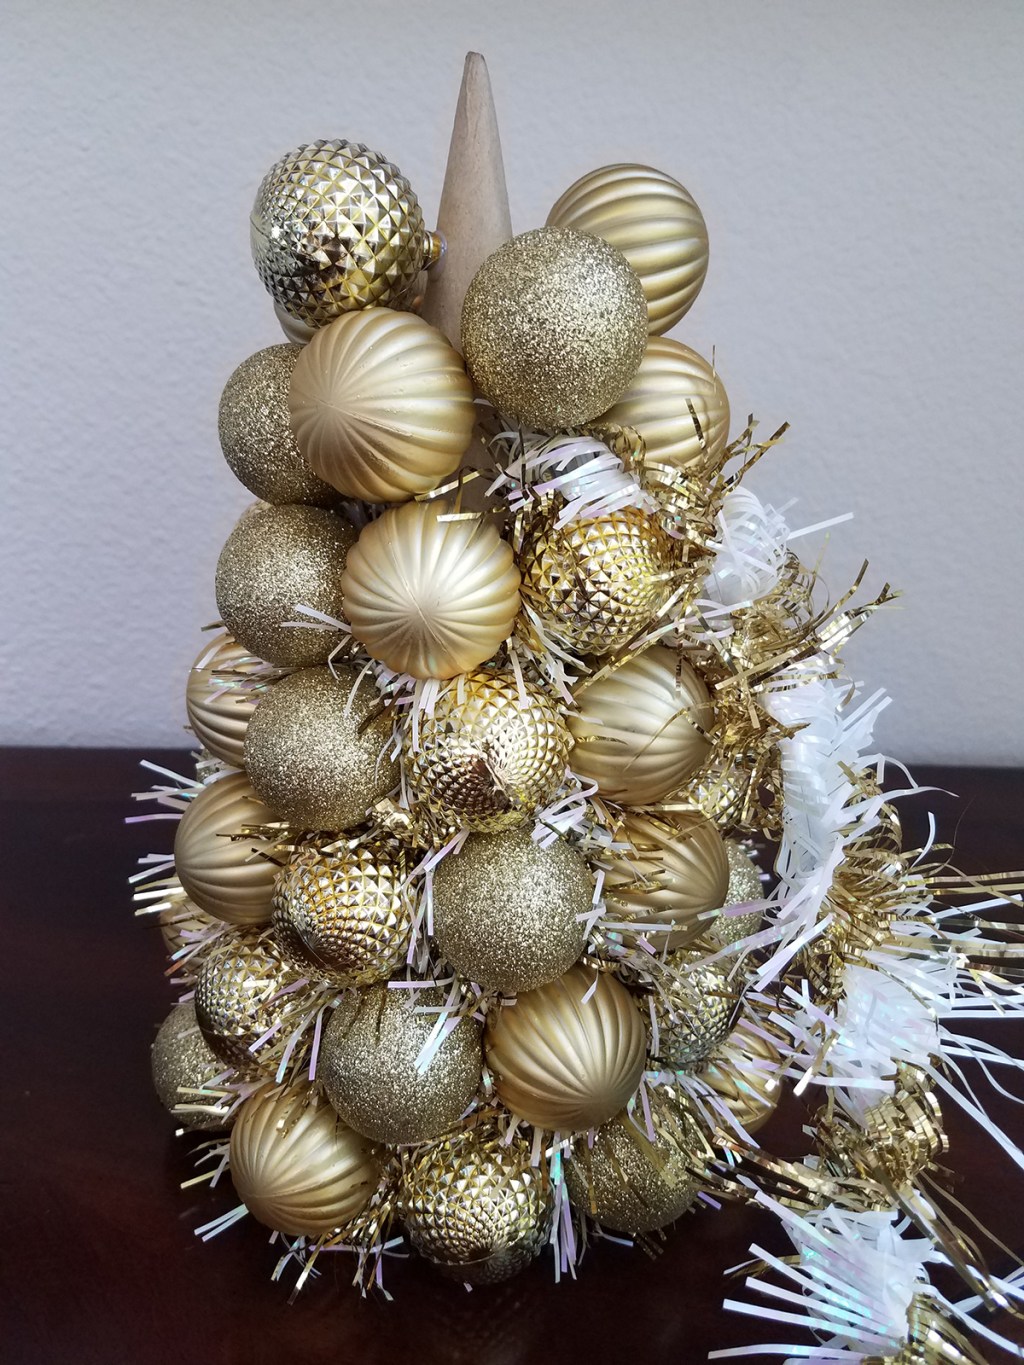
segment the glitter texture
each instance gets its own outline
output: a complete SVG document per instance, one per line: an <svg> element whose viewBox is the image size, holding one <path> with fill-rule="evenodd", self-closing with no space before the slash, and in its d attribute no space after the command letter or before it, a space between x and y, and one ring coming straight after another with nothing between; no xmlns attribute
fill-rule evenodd
<svg viewBox="0 0 1024 1365"><path fill-rule="evenodd" d="M176 1110L176 1106L194 1106L217 1107L222 1103L220 1095L213 1093L206 1097L192 1093L208 1085L225 1070L224 1063L214 1054L200 1031L192 1001L175 1006L159 1029L151 1050L151 1064L154 1087L161 1102L179 1121L184 1128L197 1131L227 1127L228 1120L217 1114Z"/></svg>
<svg viewBox="0 0 1024 1365"><path fill-rule="evenodd" d="M464 1017L441 1042L425 1070L417 1069L417 1061L437 1022L437 1012L416 1012L423 1006L442 1007L445 997L441 990L431 987L403 991L380 985L343 999L323 1033L317 1073L333 1106L348 1124L371 1139L390 1144L418 1143L434 1138L454 1126L471 1102L481 1081L482 1057L479 1023Z"/></svg>
<svg viewBox="0 0 1024 1365"><path fill-rule="evenodd" d="M462 344L469 371L478 387L502 414L536 428L556 429L579 425L609 409L626 390L643 357L648 331L647 310L641 283L621 252L598 238L568 229L550 227L521 234L503 245L486 260L469 285L462 312Z"/></svg>
<svg viewBox="0 0 1024 1365"><path fill-rule="evenodd" d="M652 997L654 1016L657 1026L658 1048L654 1058L665 1069L676 1071L689 1070L704 1062L713 1050L729 1036L737 1004L737 994L726 973L713 966L700 966L700 953L672 953L668 959L673 975L666 974L662 990Z"/></svg>
<svg viewBox="0 0 1024 1365"><path fill-rule="evenodd" d="M765 893L757 865L736 840L725 840L725 846L729 869L729 881L723 908L764 899ZM733 915L721 915L711 923L709 931L716 944L725 945L746 937L758 931L762 924L764 916L760 909L745 914Z"/></svg>
<svg viewBox="0 0 1024 1365"><path fill-rule="evenodd" d="M174 846L175 870L188 898L206 912L233 925L263 924L271 917L273 886L278 867L261 854L271 853L273 845L256 838L233 838L246 826L265 825L272 817L243 774L230 774L204 787L188 806L178 826Z"/></svg>
<svg viewBox="0 0 1024 1365"><path fill-rule="evenodd" d="M199 742L215 757L235 768L242 768L245 735L252 712L276 674L225 632L205 644L189 672L185 700L189 723ZM270 680L262 681L258 675L269 672Z"/></svg>
<svg viewBox="0 0 1024 1365"><path fill-rule="evenodd" d="M269 933L248 930L218 939L206 956L196 982L195 995L196 1018L206 1040L218 1057L247 1076L274 1067L275 1062L257 1057L248 1049L297 1006L296 992L278 999L280 992L296 978L284 962Z"/></svg>
<svg viewBox="0 0 1024 1365"><path fill-rule="evenodd" d="M506 994L530 990L561 975L575 962L585 944L586 926L582 919L592 908L594 882L586 861L578 851L562 839L542 848L525 829L471 836L459 853L444 859L435 871L433 893L433 928L438 947L462 976Z"/></svg>
<svg viewBox="0 0 1024 1365"><path fill-rule="evenodd" d="M653 1231L673 1222L692 1205L701 1187L692 1172L699 1159L697 1149L690 1151L684 1124L660 1125L653 1144L624 1113L599 1130L591 1147L588 1141L576 1141L572 1159L565 1164L566 1183L572 1203L608 1229L633 1235Z"/></svg>

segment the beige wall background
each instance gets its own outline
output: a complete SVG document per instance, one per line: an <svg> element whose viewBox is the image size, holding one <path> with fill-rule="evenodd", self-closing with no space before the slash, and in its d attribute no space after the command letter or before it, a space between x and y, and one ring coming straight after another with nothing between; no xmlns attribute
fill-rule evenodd
<svg viewBox="0 0 1024 1365"><path fill-rule="evenodd" d="M868 624L848 651L855 676L892 693L880 745L912 761L1024 761L1021 406L1024 299L1024 102L1020 82L1024 6L1018 1L719 0L716 4L533 0L336 3L7 0L0 23L0 311L2 318L3 601L1 742L158 745L183 742L183 681L204 624L214 618L213 571L219 548L247 498L219 455L215 417L220 388L239 360L279 338L273 312L248 259L247 216L261 174L285 149L320 136L348 136L382 150L410 176L430 214L436 206L464 51L483 50L495 85L515 230L541 225L553 200L581 172L612 160L647 160L683 180L709 222L712 268L700 299L675 334L706 355L714 348L739 430L748 411L759 414L766 434L787 418L793 431L753 484L801 525L852 510L826 546L824 576L838 594L868 558L871 589L888 580L906 590L903 602Z"/></svg>

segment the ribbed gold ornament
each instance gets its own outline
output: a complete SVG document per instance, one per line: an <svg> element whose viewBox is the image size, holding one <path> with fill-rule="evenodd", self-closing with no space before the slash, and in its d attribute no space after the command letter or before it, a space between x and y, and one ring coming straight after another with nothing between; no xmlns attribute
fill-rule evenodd
<svg viewBox="0 0 1024 1365"><path fill-rule="evenodd" d="M762 924L764 916L762 909L734 915L724 913L727 908L764 899L765 891L757 865L736 840L725 840L725 846L729 867L729 881L722 914L709 923L709 934L720 946L735 942L758 931Z"/></svg>
<svg viewBox="0 0 1024 1365"><path fill-rule="evenodd" d="M266 825L274 817L259 799L242 773L223 776L204 787L187 808L175 834L174 855L177 875L188 897L205 912L234 925L262 924L269 920L277 864L270 859L275 846L265 840L241 836L242 827Z"/></svg>
<svg viewBox="0 0 1024 1365"><path fill-rule="evenodd" d="M714 964L702 965L699 954L684 951L668 955L672 974L666 974L662 989L655 992L652 998L655 1029L650 1030L650 1049L652 1057L664 1070L689 1071L702 1064L716 1047L728 1037L737 1007L737 992L726 971Z"/></svg>
<svg viewBox="0 0 1024 1365"><path fill-rule="evenodd" d="M635 507L627 507L592 518L557 525L558 505L546 507L526 521L517 558L522 578L521 592L524 600L538 614L546 630L581 654L603 655L620 647L646 627L672 588L668 578L672 557L671 541L657 521Z"/></svg>
<svg viewBox="0 0 1024 1365"><path fill-rule="evenodd" d="M494 1284L519 1272L537 1256L546 1241L554 1202L545 1162L532 1166L530 1144L520 1136L507 1143L492 1125L464 1129L408 1158L399 1196L400 1208L413 1248L446 1276L471 1284Z"/></svg>
<svg viewBox="0 0 1024 1365"><path fill-rule="evenodd" d="M458 676L441 689L432 710L419 717L418 734L407 733L405 744L406 773L413 799L445 825L465 826L475 830L494 832L519 825L552 798L565 777L572 741L559 707L536 686L494 669L478 669Z"/></svg>
<svg viewBox="0 0 1024 1365"><path fill-rule="evenodd" d="M613 164L596 169L577 180L557 201L548 216L548 225L571 228L598 236L615 246L638 274L646 297L650 333L666 333L689 311L703 283L708 265L708 236L703 216L691 195L678 181L658 170L641 164Z"/></svg>
<svg viewBox="0 0 1024 1365"><path fill-rule="evenodd" d="M316 328L345 312L373 304L401 308L413 293L419 273L439 253L439 242L425 228L418 200L398 168L361 144L334 138L303 145L278 160L260 183L250 221L253 259L265 287L287 313Z"/></svg>
<svg viewBox="0 0 1024 1365"><path fill-rule="evenodd" d="M764 1037L747 1029L741 1023L714 1052L700 1075L719 1095L748 1134L753 1135L765 1124L774 1112L781 1097L781 1056L777 1048ZM721 1126L726 1136L734 1140L737 1135L731 1125L722 1121Z"/></svg>
<svg viewBox="0 0 1024 1365"><path fill-rule="evenodd" d="M326 852L312 845L298 849L278 877L274 894L274 934L286 953L301 966L342 987L365 986L387 978L402 965L408 949L416 899L408 884L409 868L402 849L391 843L373 842Z"/></svg>
<svg viewBox="0 0 1024 1365"><path fill-rule="evenodd" d="M190 725L200 743L215 757L235 768L243 766L245 734L254 709L277 674L225 632L206 643L189 671L186 689L186 709Z"/></svg>
<svg viewBox="0 0 1024 1365"><path fill-rule="evenodd" d="M298 1003L295 992L284 996L280 993L297 979L297 974L285 961L268 931L242 930L218 940L206 955L196 983L195 994L196 1017L205 1038L217 1056L246 1075L273 1070L276 1064L249 1050L266 1033L295 1010Z"/></svg>
<svg viewBox="0 0 1024 1365"><path fill-rule="evenodd" d="M154 1086L161 1102L184 1128L194 1131L217 1129L228 1125L225 1097L211 1083L226 1070L225 1065L212 1051L199 1029L193 1003L189 1001L174 1007L161 1026L151 1049L151 1067Z"/></svg>
<svg viewBox="0 0 1024 1365"><path fill-rule="evenodd" d="M298 1084L281 1086L266 1085L247 1098L241 1106L230 1140L230 1174L237 1194L252 1215L266 1226L287 1235L315 1238L343 1227L361 1212L374 1193L380 1179L380 1162L370 1143L343 1123L315 1087Z"/></svg>

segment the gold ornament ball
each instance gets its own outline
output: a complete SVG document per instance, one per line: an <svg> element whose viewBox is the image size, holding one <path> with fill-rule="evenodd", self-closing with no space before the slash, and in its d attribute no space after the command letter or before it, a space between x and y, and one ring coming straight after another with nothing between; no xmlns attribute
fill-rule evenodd
<svg viewBox="0 0 1024 1365"><path fill-rule="evenodd" d="M757 865L738 841L732 839L724 841L729 869L729 880L722 913L710 923L709 932L714 941L723 946L747 937L761 929L764 916L760 909L741 914L726 914L728 908L764 899L765 892Z"/></svg>
<svg viewBox="0 0 1024 1365"><path fill-rule="evenodd" d="M444 858L433 873L433 935L442 953L459 974L489 989L508 994L528 991L563 974L580 956L586 937L585 917L592 908L594 881L586 861L579 851L563 839L543 848L525 828L496 833L471 835L461 850Z"/></svg>
<svg viewBox="0 0 1024 1365"><path fill-rule="evenodd" d="M699 953L672 953L668 960L672 975L667 976L662 990L653 994L653 1021L656 1026L650 1028L650 1053L663 1069L673 1071L689 1071L703 1063L714 1049L727 1038L733 1022L737 1004L737 992L727 973L716 964L702 964Z"/></svg>
<svg viewBox="0 0 1024 1365"><path fill-rule="evenodd" d="M345 996L324 1031L318 1061L318 1076L333 1106L349 1125L373 1140L392 1145L423 1142L439 1136L455 1125L475 1097L482 1071L481 1029L473 1018L462 1018L437 1046L427 1065L421 1071L416 1063L435 1026L437 1013L419 1012L420 1007L442 1006L447 996L438 988L393 989L378 984L354 996Z"/></svg>
<svg viewBox="0 0 1024 1365"><path fill-rule="evenodd" d="M297 975L286 962L269 932L245 930L224 936L206 953L195 987L195 1010L200 1029L215 1054L246 1077L272 1070L277 1063L250 1050L263 1035L301 1008L300 991L281 996L282 991L297 980Z"/></svg>
<svg viewBox="0 0 1024 1365"><path fill-rule="evenodd" d="M413 295L420 270L438 256L441 242L426 230L418 200L398 168L361 144L335 138L301 146L275 162L260 184L250 220L252 254L259 276L277 304L292 316L313 327L321 327L345 312L375 304L400 309Z"/></svg>
<svg viewBox="0 0 1024 1365"><path fill-rule="evenodd" d="M499 247L481 266L466 292L461 323L463 354L477 387L505 417L536 427L555 430L579 425L610 408L626 390L641 361L647 337L647 310L641 283L621 252L599 238L566 228L548 227L519 235Z"/></svg>
<svg viewBox="0 0 1024 1365"><path fill-rule="evenodd" d="M576 520L557 526L558 505L541 511L526 522L517 559L522 577L521 591L524 602L535 610L546 631L581 654L603 655L621 647L648 625L672 588L668 578L672 559L672 543L658 522L637 508L627 507L592 518Z"/></svg>
<svg viewBox="0 0 1024 1365"><path fill-rule="evenodd" d="M241 834L243 827L267 825L273 818L266 806L261 802L243 774L235 773L218 778L205 786L187 807L177 829L174 847L176 873L189 899L209 914L234 925L244 926L265 923L271 916L273 888L278 866L265 855L272 853L274 845L266 840Z"/></svg>
<svg viewBox="0 0 1024 1365"><path fill-rule="evenodd" d="M654 1142L635 1125L640 1118L623 1113L599 1129L591 1146L588 1140L578 1140L564 1168L567 1188L573 1204L608 1229L633 1235L652 1232L675 1221L692 1206L701 1188L694 1170L701 1168L698 1150L686 1143L686 1131L680 1123L671 1128L656 1126Z"/></svg>
<svg viewBox="0 0 1024 1365"><path fill-rule="evenodd" d="M267 1227L286 1235L316 1238L342 1227L362 1212L377 1187L380 1176L380 1162L371 1145L341 1121L314 1086L296 1085L266 1085L244 1100L230 1139L230 1173L236 1192L251 1214Z"/></svg>
<svg viewBox="0 0 1024 1365"><path fill-rule="evenodd" d="M432 710L421 715L415 736L410 729L405 742L406 769L412 798L441 822L491 832L518 826L553 797L565 778L572 741L558 705L534 685L492 668L462 674L441 688Z"/></svg>
<svg viewBox="0 0 1024 1365"><path fill-rule="evenodd" d="M728 885L729 867L724 841L714 825L698 811L680 811L657 817L628 813L616 833L616 842L628 843L628 848L614 854L604 885L609 918L634 922L655 950L681 948L698 937L708 922L701 917L722 906Z"/></svg>
<svg viewBox="0 0 1024 1365"><path fill-rule="evenodd" d="M314 472L344 495L376 503L401 501L434 488L457 469L471 441L476 412L472 388L459 355L437 329L415 315L371 307L359 313L346 315L319 331L295 363L289 399L292 426L299 449Z"/></svg>
<svg viewBox="0 0 1024 1365"><path fill-rule="evenodd" d="M327 510L290 504L253 509L237 523L221 551L216 570L216 599L219 612L228 631L250 652L279 667L301 668L325 663L340 639L335 631L319 628L295 609L301 605L338 619L342 617L344 600L340 584L348 553L357 538L355 530L344 518ZM285 624L297 621L308 621L314 628Z"/></svg>
<svg viewBox="0 0 1024 1365"><path fill-rule="evenodd" d="M548 216L548 225L584 231L607 241L621 252L639 277L645 295L650 333L659 334L667 332L689 311L705 279L708 263L708 236L704 219L693 197L678 181L661 171L641 164L613 164L596 169L577 180L557 201Z"/></svg>
<svg viewBox="0 0 1024 1365"><path fill-rule="evenodd" d="M198 740L214 757L235 768L241 768L244 760L244 741L249 721L256 706L270 685L279 675L224 632L209 642L198 655L189 672L186 689L186 707L189 723Z"/></svg>
<svg viewBox="0 0 1024 1365"><path fill-rule="evenodd" d="M168 955L172 957L177 953L187 951L201 938L205 938L212 930L219 929L223 922L217 918L208 914L182 894L173 903L159 913L159 924L162 938Z"/></svg>
<svg viewBox="0 0 1024 1365"><path fill-rule="evenodd" d="M363 529L350 554L342 584L352 635L375 658L394 671L418 678L448 678L471 670L490 658L510 633L520 606L519 576L512 550L489 521L477 516L450 521L450 507L426 501L389 509Z"/></svg>
<svg viewBox="0 0 1024 1365"><path fill-rule="evenodd" d="M711 749L706 735L713 723L714 713L707 687L687 662L680 662L677 682L677 653L657 644L575 691L578 711L569 713L568 724L576 745L572 761L574 772L597 783L600 793L607 799L634 806L655 803L681 786L707 760Z"/></svg>
<svg viewBox="0 0 1024 1365"><path fill-rule="evenodd" d="M728 399L720 377L707 360L681 343L670 338L652 337L632 381L617 402L602 416L601 421L635 428L646 445L645 470L648 485L672 485L679 474L715 464L728 442L730 414ZM698 435L693 413L701 430Z"/></svg>
<svg viewBox="0 0 1024 1365"><path fill-rule="evenodd" d="M719 1095L740 1125L752 1136L765 1124L775 1111L781 1097L781 1055L773 1043L740 1024L712 1054L706 1067L698 1074ZM733 1126L723 1119L718 1121L722 1130L731 1140L738 1135Z"/></svg>
<svg viewBox="0 0 1024 1365"><path fill-rule="evenodd" d="M224 1097L211 1088L213 1081L225 1071L225 1065L212 1051L200 1031L193 1003L189 1001L175 1006L160 1027L151 1050L151 1065L154 1087L162 1104L187 1130L200 1131L223 1128L230 1122L226 1114Z"/></svg>
<svg viewBox="0 0 1024 1365"><path fill-rule="evenodd" d="M467 1128L434 1144L410 1159L400 1187L399 1205L413 1248L446 1276L470 1284L495 1284L519 1272L539 1254L547 1239L553 1208L553 1197L545 1163L530 1165L531 1144L519 1135L507 1143L494 1127Z"/></svg>
<svg viewBox="0 0 1024 1365"><path fill-rule="evenodd" d="M259 706L249 724L245 747L245 767L256 792L279 819L304 830L344 831L363 820L368 810L399 781L398 761L390 756L391 720L386 714L375 715L380 700L371 680L359 680L354 668L302 669L281 680Z"/></svg>
<svg viewBox="0 0 1024 1365"><path fill-rule="evenodd" d="M486 1053L498 1097L516 1116L544 1129L567 1133L599 1127L625 1106L636 1090L645 1067L646 1037L642 1019L627 989L615 978L577 964L562 976L488 1013Z"/></svg>
<svg viewBox="0 0 1024 1365"><path fill-rule="evenodd" d="M302 457L291 428L288 399L292 375L303 348L297 345L279 344L258 351L235 369L223 391L219 405L218 428L222 452L235 477L258 498L270 504L303 504L329 508L338 502L337 490L317 477Z"/></svg>
<svg viewBox="0 0 1024 1365"><path fill-rule="evenodd" d="M285 951L300 967L324 977L340 987L363 986L384 980L405 961L417 900L408 884L409 868L400 848L377 841L327 852L311 845L298 849L278 876L274 896L273 932Z"/></svg>

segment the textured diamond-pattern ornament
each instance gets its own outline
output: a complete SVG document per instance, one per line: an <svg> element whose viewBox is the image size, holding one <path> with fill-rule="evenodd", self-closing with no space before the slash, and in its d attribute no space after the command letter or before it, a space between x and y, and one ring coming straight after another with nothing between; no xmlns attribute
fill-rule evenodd
<svg viewBox="0 0 1024 1365"><path fill-rule="evenodd" d="M572 739L556 705L536 687L494 670L478 670L453 680L440 694L432 712L421 717L416 745L409 736L406 747L407 770L414 798L443 823L461 825L480 831L494 832L517 826L553 796L565 775Z"/></svg>
<svg viewBox="0 0 1024 1365"><path fill-rule="evenodd" d="M253 259L266 288L286 312L314 327L321 327L343 312L373 304L399 308L408 301L421 269L437 256L438 242L425 228L417 197L397 167L361 144L334 139L301 146L280 159L265 176L259 188L250 220Z"/></svg>
<svg viewBox="0 0 1024 1365"><path fill-rule="evenodd" d="M217 1056L246 1074L273 1069L276 1063L255 1055L249 1049L297 1006L296 992L282 997L281 992L296 979L283 960L269 932L248 930L226 936L217 942L207 955L197 980L195 991L196 1018L204 1037Z"/></svg>
<svg viewBox="0 0 1024 1365"><path fill-rule="evenodd" d="M726 973L713 966L699 965L699 955L682 952L670 955L670 963L680 969L678 975L667 980L663 992L653 996L653 1012L657 1030L657 1039L651 1029L651 1053L665 1068L673 1071L688 1070L707 1059L713 1049L725 1040L731 1028L737 997Z"/></svg>
<svg viewBox="0 0 1024 1365"><path fill-rule="evenodd" d="M408 871L404 854L383 844L363 845L327 853L313 846L298 850L279 876L274 893L274 933L286 952L306 969L311 969L343 987L368 985L387 978L401 965L407 952L416 900L408 885Z"/></svg>

